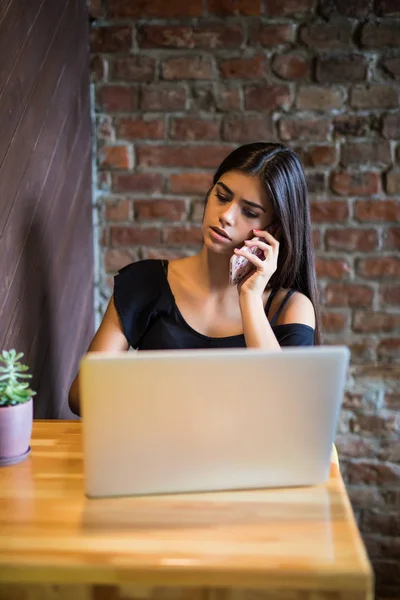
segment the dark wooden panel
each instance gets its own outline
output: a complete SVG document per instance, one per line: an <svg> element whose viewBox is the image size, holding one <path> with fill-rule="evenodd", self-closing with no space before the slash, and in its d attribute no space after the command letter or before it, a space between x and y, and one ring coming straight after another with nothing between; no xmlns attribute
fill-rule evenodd
<svg viewBox="0 0 400 600"><path fill-rule="evenodd" d="M42 2L27 0L13 0L6 2L0 2L0 98L8 79L13 72L14 65L26 42L30 30L41 8Z"/></svg>
<svg viewBox="0 0 400 600"><path fill-rule="evenodd" d="M83 38L77 46L81 53L76 55L69 53L69 61L63 69L47 111L46 119L41 130L28 166L20 182L15 180L15 186L19 185L19 190L11 211L7 225L2 236L0 260L0 273L8 273L8 277L0 280L0 345L4 337L3 311L13 279L23 251L24 241L29 231L29 225L40 205L44 203L49 208L54 205L47 200L53 197L54 191L49 185L56 175L64 176L64 163L71 150L79 122L82 100L78 95L80 84L84 80L87 95L88 91L87 74L85 68L86 47ZM50 153L56 151L57 143L65 147L64 153L53 158ZM81 70L77 70L76 63L78 57ZM67 55L70 47L68 43L64 48ZM63 121L68 118L68 124L63 128ZM12 178L12 170L7 170L7 175ZM82 32L82 27L77 27L77 32ZM22 136L27 133L22 129ZM20 243L15 244L16 238ZM69 36L66 31L64 37ZM71 22L76 26L76 21ZM14 270L9 266L14 265Z"/></svg>
<svg viewBox="0 0 400 600"><path fill-rule="evenodd" d="M65 28L67 20L63 27L58 29L58 33L54 38L48 34L45 45L41 44L35 61L26 59L25 51L16 65L17 71L7 87L7 92L0 101L0 114L6 114L13 108L12 115L2 126L2 134L0 141L0 196L3 200L3 208L0 214L0 236L4 229L14 202L20 181L27 167L41 128L45 119L52 96L57 86L68 45L67 32ZM48 0L51 5L51 11L56 12L54 6L58 5L52 0ZM67 16L72 17L72 9L76 0L66 6L72 8ZM42 65L43 60L46 54L45 48L49 53L48 60ZM22 116L16 132L17 119ZM49 16L55 19L56 15L51 12ZM35 33L39 36L39 30L35 29ZM34 75L29 71L32 67ZM32 95L28 96L31 91L33 87ZM29 48L31 54L33 49Z"/></svg>
<svg viewBox="0 0 400 600"><path fill-rule="evenodd" d="M63 165L61 176L57 178L57 184L51 197L47 193L45 197L46 202L41 205L41 210L37 210L29 230L22 258L10 287L3 313L4 315L11 314L13 305L17 307L8 323L8 328L2 343L3 347L9 347L11 340L24 338L31 341L34 337L37 326L33 319L38 320L40 316L40 306L44 296L51 291L52 287L47 281L53 261L56 262L60 241L73 225L68 218L70 194L75 192L71 182L76 186L76 174L81 172L85 149L81 145L82 138L86 138L86 146L90 140L90 121L88 117L89 103L89 94L87 90L84 108L85 118L81 120L82 130L73 126L78 124L72 119L69 128L74 131L74 143L70 146L66 161ZM39 280L40 297L33 294L37 280ZM29 314L25 315L26 309L30 298ZM19 310L19 298L22 298L22 306ZM53 171L58 166L54 164ZM36 324L39 328L41 323Z"/></svg>
<svg viewBox="0 0 400 600"><path fill-rule="evenodd" d="M8 39L10 44L8 59L0 55L0 82L8 80L0 100L0 122L7 123L6 136L3 131L0 141L0 158L5 157L0 170L0 196L4 210L0 211L0 329L0 346L24 351L34 375L33 383L39 393L35 403L35 415L46 417L71 416L66 404L66 395L80 355L85 351L93 333L93 254L91 192L91 132L89 92L88 20L86 2L79 0L60 2L52 0L31 0L25 7L37 15L29 32ZM0 14L0 34L7 20L14 19L10 27L15 29L19 14L9 1ZM10 105L13 109L12 122L7 122Z"/></svg>

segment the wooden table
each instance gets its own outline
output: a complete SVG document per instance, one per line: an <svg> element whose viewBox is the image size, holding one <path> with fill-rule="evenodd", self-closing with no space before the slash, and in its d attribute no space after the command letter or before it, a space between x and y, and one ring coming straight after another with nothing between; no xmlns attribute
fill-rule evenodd
<svg viewBox="0 0 400 600"><path fill-rule="evenodd" d="M34 421L31 445L33 454L21 464L0 468L0 600L49 600L73 597L77 600L112 600L134 598L164 600L320 600L362 600L372 598L373 577L337 464L332 462L330 479L327 485L301 488L88 500L84 495L81 423L64 421Z"/></svg>

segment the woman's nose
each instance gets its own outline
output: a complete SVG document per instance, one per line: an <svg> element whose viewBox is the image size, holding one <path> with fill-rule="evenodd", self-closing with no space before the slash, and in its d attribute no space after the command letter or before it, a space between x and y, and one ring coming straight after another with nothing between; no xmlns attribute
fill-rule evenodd
<svg viewBox="0 0 400 600"><path fill-rule="evenodd" d="M233 226L235 222L235 218L236 208L234 204L235 203L230 203L225 209L225 210L220 213L220 221L222 225L224 225Z"/></svg>

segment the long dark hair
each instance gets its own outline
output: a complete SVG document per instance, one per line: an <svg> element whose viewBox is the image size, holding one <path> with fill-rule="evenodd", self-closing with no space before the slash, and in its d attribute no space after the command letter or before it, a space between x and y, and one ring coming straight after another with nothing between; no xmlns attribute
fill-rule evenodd
<svg viewBox="0 0 400 600"><path fill-rule="evenodd" d="M321 322L311 230L311 222L306 179L300 160L295 152L281 144L257 142L241 146L228 155L220 165L213 178L213 186L217 183L224 173L231 171L238 171L260 177L273 204L276 220L280 227L281 236L277 269L269 281L269 287L295 289L308 297L314 306L316 321L314 340L316 345L321 344Z"/></svg>

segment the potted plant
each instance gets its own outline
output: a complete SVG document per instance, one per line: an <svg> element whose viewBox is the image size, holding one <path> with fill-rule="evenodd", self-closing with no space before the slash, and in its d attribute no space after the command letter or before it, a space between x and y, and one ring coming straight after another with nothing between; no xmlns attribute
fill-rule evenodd
<svg viewBox="0 0 400 600"><path fill-rule="evenodd" d="M14 464L20 462L30 454L30 440L32 431L33 411L32 397L37 393L29 388L29 383L25 380L33 377L27 372L30 368L20 362L24 353L18 353L13 349L9 351L3 350L0 356L0 466Z"/></svg>

